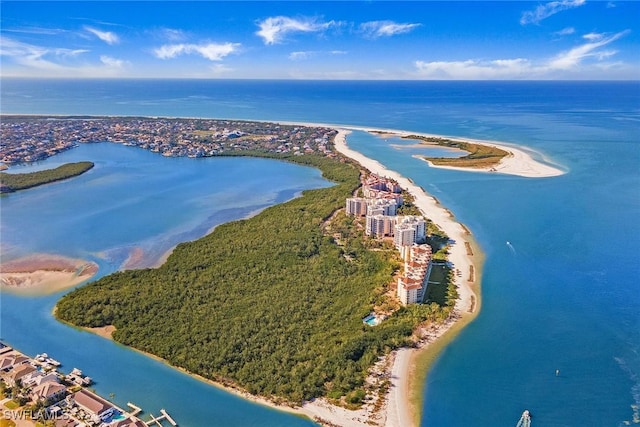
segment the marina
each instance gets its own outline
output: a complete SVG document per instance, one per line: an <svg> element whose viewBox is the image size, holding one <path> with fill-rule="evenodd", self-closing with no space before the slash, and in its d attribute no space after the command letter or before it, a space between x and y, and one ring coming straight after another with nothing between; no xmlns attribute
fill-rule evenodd
<svg viewBox="0 0 640 427"><path fill-rule="evenodd" d="M1 378L4 383L15 388L9 398L1 395L0 399L9 410L4 412L5 416L11 412L11 417L18 419L23 416L23 412L31 414L28 403L42 405L42 410L33 416L34 421L52 419L66 420L65 427L85 426L106 427L132 427L153 426L162 427L163 419L175 427L179 425L164 408L160 410L160 416L149 415L150 421L142 421L137 415L143 412L142 408L128 401L126 405L134 411L127 412L112 402L88 390L85 386L91 384L91 379L83 375L82 370L75 368L67 375L57 370L62 364L44 353L31 358L3 343L0 343L2 351L0 358Z"/></svg>

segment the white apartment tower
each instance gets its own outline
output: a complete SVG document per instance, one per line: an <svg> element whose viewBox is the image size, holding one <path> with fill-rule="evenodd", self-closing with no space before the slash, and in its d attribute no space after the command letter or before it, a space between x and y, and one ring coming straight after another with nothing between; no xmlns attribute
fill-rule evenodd
<svg viewBox="0 0 640 427"><path fill-rule="evenodd" d="M363 198L356 197L352 198L346 198L346 212L348 215L363 216L367 215L367 199Z"/></svg>
<svg viewBox="0 0 640 427"><path fill-rule="evenodd" d="M395 216L397 211L397 205L396 200L392 199L370 199L368 204L367 211L367 215L376 215L380 214L390 216Z"/></svg>
<svg viewBox="0 0 640 427"><path fill-rule="evenodd" d="M394 217L390 217L385 215L377 214L379 215L368 215L366 218L366 234L370 236L377 237L382 237L387 236L392 234L393 228L392 229Z"/></svg>
<svg viewBox="0 0 640 427"><path fill-rule="evenodd" d="M426 237L426 222L423 217L417 216L402 216L397 218L393 231L394 237L394 244L401 252L404 258L406 259L403 248L409 247L415 243L420 243L425 241Z"/></svg>

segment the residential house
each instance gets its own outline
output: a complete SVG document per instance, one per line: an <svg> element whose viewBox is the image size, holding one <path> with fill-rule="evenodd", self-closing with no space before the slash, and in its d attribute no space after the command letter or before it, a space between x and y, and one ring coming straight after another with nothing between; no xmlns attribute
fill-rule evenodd
<svg viewBox="0 0 640 427"><path fill-rule="evenodd" d="M82 389L70 396L69 400L92 415L97 420L104 420L111 416L115 410L112 404L99 396L84 389Z"/></svg>
<svg viewBox="0 0 640 427"><path fill-rule="evenodd" d="M10 386L15 386L18 381L22 383L28 382L35 375L40 372L36 368L29 364L22 364L13 368L5 377L6 382Z"/></svg>
<svg viewBox="0 0 640 427"><path fill-rule="evenodd" d="M45 382L33 388L30 393L33 401L35 402L42 401L46 401L50 404L55 403L59 401L65 397L66 393L66 387L62 385L55 382Z"/></svg>

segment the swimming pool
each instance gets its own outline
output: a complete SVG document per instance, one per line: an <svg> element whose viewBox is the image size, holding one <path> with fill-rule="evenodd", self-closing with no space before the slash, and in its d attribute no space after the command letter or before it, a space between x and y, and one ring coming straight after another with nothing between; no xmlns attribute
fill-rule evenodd
<svg viewBox="0 0 640 427"><path fill-rule="evenodd" d="M381 320L373 314L371 314L366 317L363 320L364 323L370 326L375 326L379 324Z"/></svg>

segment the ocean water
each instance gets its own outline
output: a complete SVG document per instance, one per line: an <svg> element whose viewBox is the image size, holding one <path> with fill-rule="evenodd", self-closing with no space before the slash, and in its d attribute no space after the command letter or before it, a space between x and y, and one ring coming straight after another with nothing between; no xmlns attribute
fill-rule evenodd
<svg viewBox="0 0 640 427"><path fill-rule="evenodd" d="M640 389L640 225L640 84L636 82L378 82L119 80L78 81L2 79L1 113L38 114L182 116L316 122L378 127L500 141L523 145L535 151L537 157L561 166L566 175L539 179L433 169L411 156L420 150L357 131L348 138L349 145L415 181L447 206L473 232L486 257L482 278L482 312L438 358L426 381L422 423L426 426L514 426L525 408L532 412L534 426L618 426L639 421ZM76 364L97 380L97 391L116 394L116 402L133 401L152 411L164 406L184 426L219 425L307 425L303 420L245 402L105 340L60 324L49 313L58 296L35 298L16 297L2 293L0 337L28 353L46 351L69 364ZM129 205L112 214L94 215L94 203L73 203L71 195L56 207L61 217L50 217L45 195L56 190L52 186L0 198L2 243L12 242L10 250L37 250L88 254L116 269L120 258L104 248L143 247L153 258L155 241L191 238L209 226L206 205L201 219L192 224L190 216L158 219L156 232L111 240L97 230L102 223L128 223L133 213L150 219L143 206L165 197L165 193L136 189L131 200L115 192L102 197ZM275 166L266 173L283 175L283 188L242 206L232 205L223 213L208 212L221 222L287 198L301 189L325 184L313 173L304 181L282 169L291 165L262 160ZM132 148L99 144L81 147L47 161L62 162L62 156L92 155L115 168L102 179L116 179L127 156L159 157ZM187 184L209 167L192 159L160 159L171 163L140 169L137 174L159 169L185 171L178 180ZM100 172L98 168L84 177L54 186L67 186L60 194L83 193L83 186ZM60 223L90 216L78 234L51 231ZM230 186L221 193L207 186L200 197L233 197L243 191ZM251 175L231 182L251 188ZM202 398L194 406L174 395ZM13 213L12 203L23 206L25 214ZM239 168L254 159L237 159ZM21 221L19 234L11 221ZM95 234L94 242L86 243L86 236Z"/></svg>

